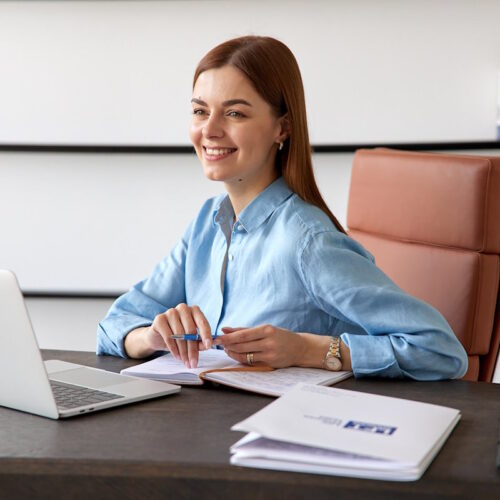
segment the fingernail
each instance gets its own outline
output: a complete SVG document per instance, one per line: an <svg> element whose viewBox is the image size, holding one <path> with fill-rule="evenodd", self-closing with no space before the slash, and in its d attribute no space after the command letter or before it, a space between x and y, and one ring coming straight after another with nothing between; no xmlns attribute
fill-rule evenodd
<svg viewBox="0 0 500 500"><path fill-rule="evenodd" d="M197 363L196 360L193 360L190 362L191 368L195 368L197 367Z"/></svg>

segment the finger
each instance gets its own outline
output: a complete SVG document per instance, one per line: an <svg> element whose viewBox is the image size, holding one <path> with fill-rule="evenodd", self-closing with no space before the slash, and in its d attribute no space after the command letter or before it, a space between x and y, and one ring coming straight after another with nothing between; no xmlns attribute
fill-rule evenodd
<svg viewBox="0 0 500 500"><path fill-rule="evenodd" d="M189 358L187 344L188 342L184 340L176 340L177 347L181 358L185 365L189 368L191 368L189 361Z"/></svg>
<svg viewBox="0 0 500 500"><path fill-rule="evenodd" d="M246 329L245 327L229 327L225 326L221 328L221 331L225 334L222 336L217 336L217 338L213 340L213 344L216 345L223 345L222 340L223 339L225 335L229 335L234 332Z"/></svg>
<svg viewBox="0 0 500 500"><path fill-rule="evenodd" d="M168 319L165 314L161 314L156 316L154 321L152 327L155 332L161 336L168 349L176 359L180 359L180 355L175 340L171 339L172 331L169 325Z"/></svg>
<svg viewBox="0 0 500 500"><path fill-rule="evenodd" d="M268 350L267 339L257 339L259 340L238 343L234 343L228 344L225 348L237 353L241 353L245 354L251 352L256 353L260 352L264 352Z"/></svg>
<svg viewBox="0 0 500 500"><path fill-rule="evenodd" d="M182 331L179 332L179 334L186 333L186 334L191 333L191 334L196 333L196 325L193 319L192 315L192 311L190 307L183 303L177 305L175 309L178 313L178 317L182 326Z"/></svg>
<svg viewBox="0 0 500 500"><path fill-rule="evenodd" d="M268 325L260 326L235 330L228 334L220 337L220 344L224 346L232 346L238 343L249 342L264 338L273 333L274 333L274 327Z"/></svg>
<svg viewBox="0 0 500 500"><path fill-rule="evenodd" d="M180 318L179 311L175 308L171 308L166 311L165 315L168 321L170 328L174 335L182 335L187 333L184 329L183 325ZM186 341L182 340L176 340L175 343L180 357L185 364L189 367L189 363L187 350Z"/></svg>
<svg viewBox="0 0 500 500"><path fill-rule="evenodd" d="M193 318L199 330L199 334L202 339L203 344L206 349L210 349L212 346L211 330L210 325L204 314L198 306L192 306L191 309Z"/></svg>
<svg viewBox="0 0 500 500"><path fill-rule="evenodd" d="M226 354L233 359L239 362L239 363L251 366L257 365L261 365L266 364L262 360L262 355L259 353L252 353L251 363L249 363L249 359L247 357L247 353L240 353L230 350L225 350Z"/></svg>
<svg viewBox="0 0 500 500"><path fill-rule="evenodd" d="M225 333L229 334L233 332L241 330L246 329L246 327L231 327L225 326L220 329Z"/></svg>
<svg viewBox="0 0 500 500"><path fill-rule="evenodd" d="M196 325L192 313L192 308L183 303L176 305L175 311L177 311L180 322L181 322L184 333L196 333ZM188 341L187 344L183 341L183 346L179 348L185 351L187 361L183 359L188 368L196 368L198 361L198 341Z"/></svg>
<svg viewBox="0 0 500 500"><path fill-rule="evenodd" d="M198 363L198 351L199 353L198 345L198 341L187 341L187 352L189 363L189 368L196 368Z"/></svg>
<svg viewBox="0 0 500 500"><path fill-rule="evenodd" d="M225 326L221 328L221 330L224 334L224 336L233 334L233 333L248 329L248 327L229 327ZM223 338L223 336L219 337L222 338Z"/></svg>

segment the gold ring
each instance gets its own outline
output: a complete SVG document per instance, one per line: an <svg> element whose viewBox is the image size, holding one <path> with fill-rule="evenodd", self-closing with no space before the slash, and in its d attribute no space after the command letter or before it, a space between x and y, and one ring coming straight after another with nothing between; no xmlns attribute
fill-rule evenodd
<svg viewBox="0 0 500 500"><path fill-rule="evenodd" d="M247 362L249 365L253 365L253 360L254 354L252 353L247 353L246 356Z"/></svg>

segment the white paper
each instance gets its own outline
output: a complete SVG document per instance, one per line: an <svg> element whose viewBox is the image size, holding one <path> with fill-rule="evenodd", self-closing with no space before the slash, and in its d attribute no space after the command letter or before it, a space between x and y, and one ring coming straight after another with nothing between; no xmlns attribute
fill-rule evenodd
<svg viewBox="0 0 500 500"><path fill-rule="evenodd" d="M254 433L249 437L236 443L231 450L234 454L232 463L250 466L363 477L409 480L417 479L430 463L449 435L460 418L459 410L423 403L339 389L300 384L280 398L245 420L235 425L232 429Z"/></svg>
<svg viewBox="0 0 500 500"><path fill-rule="evenodd" d="M401 467L397 462L378 459L371 457L338 451L301 445L264 438L255 433L249 433L231 447L231 453L238 453L239 457L253 457L260 455L269 458L313 464L324 465L337 465L341 461L344 466L361 467L359 466L377 469L397 468Z"/></svg>
<svg viewBox="0 0 500 500"><path fill-rule="evenodd" d="M332 372L321 369L294 367L289 367L266 372L254 372L250 371L234 372L229 371L225 372L218 372L207 374L204 378L222 383L226 385L264 394L274 396L280 396L295 386L299 383L303 383L321 385L331 385L352 376L352 372L343 371L341 372Z"/></svg>
<svg viewBox="0 0 500 500"><path fill-rule="evenodd" d="M136 376L154 379L174 381L181 383L201 384L203 383L199 376L203 371L226 367L243 366L231 358L222 350L215 349L211 349L206 351L199 351L198 367L191 369L187 368L183 362L175 359L173 355L169 353L144 363L123 370L119 373L132 376Z"/></svg>

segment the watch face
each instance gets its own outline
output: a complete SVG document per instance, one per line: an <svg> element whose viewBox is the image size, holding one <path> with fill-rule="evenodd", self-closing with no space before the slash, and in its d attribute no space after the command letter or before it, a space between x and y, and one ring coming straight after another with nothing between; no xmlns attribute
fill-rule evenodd
<svg viewBox="0 0 500 500"><path fill-rule="evenodd" d="M340 370L342 365L340 359L334 356L330 356L325 360L325 365L328 370L334 371L338 371Z"/></svg>

